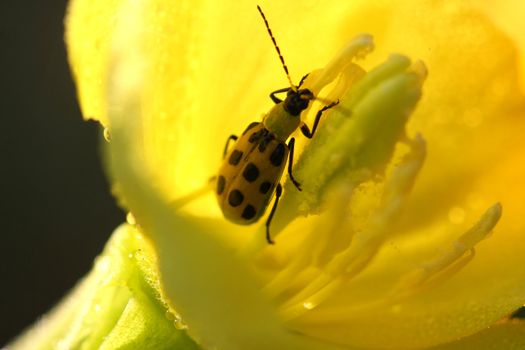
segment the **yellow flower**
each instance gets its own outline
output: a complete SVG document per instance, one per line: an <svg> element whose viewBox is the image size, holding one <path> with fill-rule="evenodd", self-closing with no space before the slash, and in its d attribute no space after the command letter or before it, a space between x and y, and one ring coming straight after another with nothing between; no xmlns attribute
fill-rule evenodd
<svg viewBox="0 0 525 350"><path fill-rule="evenodd" d="M175 2L162 0L110 1L74 0L69 9L66 38L84 116L99 120L109 131L108 162L117 198L134 214L140 231L150 238L157 255L162 292L187 326L188 333L205 349L360 349L364 348L427 349L479 348L479 344L496 344L505 338L511 349L525 346L525 324L504 319L525 303L525 221L521 218L525 210L525 159L522 136L525 129L523 87L519 82L518 55L514 43L477 8L459 1L437 2L406 1L394 2L345 1L322 4L307 1L294 4L262 4L295 81L304 73L318 69L304 82L329 99L341 99L341 106L326 114L323 127L312 141L301 143L302 153L294 166L305 189L299 194L288 182L272 228L277 243L273 246L264 245L264 222L246 228L224 221L207 182L218 170L223 143L231 133L239 133L271 107L267 93L287 84L254 3ZM362 31L374 35L377 49L358 65L348 62L370 50L372 40L365 35L349 40ZM403 56L389 54L398 52L416 59L413 63ZM404 128L406 121L421 96L420 102Z"/></svg>

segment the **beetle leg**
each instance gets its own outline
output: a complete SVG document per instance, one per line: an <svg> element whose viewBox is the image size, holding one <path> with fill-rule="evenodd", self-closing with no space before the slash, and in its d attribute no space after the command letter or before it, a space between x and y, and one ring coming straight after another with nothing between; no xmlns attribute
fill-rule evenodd
<svg viewBox="0 0 525 350"><path fill-rule="evenodd" d="M290 90L292 88L288 87L287 88L283 88L272 92L271 94L270 92L270 97L275 104L277 104L282 102L284 101L275 96L275 94L280 93L286 92Z"/></svg>
<svg viewBox="0 0 525 350"><path fill-rule="evenodd" d="M266 239L269 244L274 244L274 241L272 241L270 233L270 227L271 221L275 212L280 198L282 193L282 187L280 183L279 183L276 188L276 194L274 203L270 213L266 221Z"/></svg>
<svg viewBox="0 0 525 350"><path fill-rule="evenodd" d="M311 139L313 136L317 128L323 112L333 107L339 103L339 101L335 101L325 106L320 110L318 112L314 121L314 122L311 133L307 125L303 123L301 127L301 132L302 132L304 136Z"/></svg>
<svg viewBox="0 0 525 350"><path fill-rule="evenodd" d="M223 153L223 159L224 159L227 153L229 144L231 140L232 140L236 141L238 138L238 136L232 134L232 135L229 136L226 142Z"/></svg>
<svg viewBox="0 0 525 350"><path fill-rule="evenodd" d="M302 191L301 186L299 182L295 180L295 179L292 174L293 155L294 151L295 138L292 137L289 142L288 144L289 152L288 171L288 172L290 179L299 191Z"/></svg>

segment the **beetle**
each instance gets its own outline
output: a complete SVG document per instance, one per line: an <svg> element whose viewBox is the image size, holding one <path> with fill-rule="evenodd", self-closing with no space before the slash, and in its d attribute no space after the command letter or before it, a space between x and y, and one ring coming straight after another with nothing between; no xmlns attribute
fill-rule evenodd
<svg viewBox="0 0 525 350"><path fill-rule="evenodd" d="M231 135L227 140L223 153L223 162L216 177L216 194L219 205L225 218L237 224L248 225L258 221L264 214L274 194L275 198L272 208L266 222L266 239L269 244L273 244L270 233L270 224L275 212L282 193L282 185L279 183L288 160L288 177L300 192L302 187L292 174L295 139L291 134L300 127L301 132L308 138L312 138L317 128L323 112L336 105L338 101L329 104L320 109L317 113L311 130L301 119L301 112L308 108L310 102L316 98L311 90L301 87L307 75L305 75L297 86L293 85L286 64L270 28L267 20L261 8L257 5L291 86L271 92L270 97L275 105L263 118L262 122L252 122L244 131L241 136ZM275 95L280 93L287 93L284 101ZM230 141L235 141L233 148L229 149Z"/></svg>

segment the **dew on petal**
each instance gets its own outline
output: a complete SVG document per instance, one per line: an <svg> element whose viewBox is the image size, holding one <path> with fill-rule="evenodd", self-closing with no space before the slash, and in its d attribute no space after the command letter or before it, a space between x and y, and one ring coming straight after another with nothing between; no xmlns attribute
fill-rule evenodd
<svg viewBox="0 0 525 350"><path fill-rule="evenodd" d="M180 330L187 329L187 325L183 322L181 316L177 313L171 310L167 310L164 315L167 320L171 321L176 329Z"/></svg>
<svg viewBox="0 0 525 350"><path fill-rule="evenodd" d="M126 222L131 225L136 225L136 221L134 215L130 212L128 212L126 216Z"/></svg>
<svg viewBox="0 0 525 350"><path fill-rule="evenodd" d="M183 322L181 317L179 316L181 315L176 314L174 319L173 321L174 327L178 330L183 330L188 328L186 324Z"/></svg>
<svg viewBox="0 0 525 350"><path fill-rule="evenodd" d="M310 302L306 301L308 302L304 302L303 305L303 307L308 310L312 310L315 306L314 303Z"/></svg>
<svg viewBox="0 0 525 350"><path fill-rule="evenodd" d="M95 267L98 269L102 271L109 271L110 267L110 261L106 256L102 256L95 259Z"/></svg>

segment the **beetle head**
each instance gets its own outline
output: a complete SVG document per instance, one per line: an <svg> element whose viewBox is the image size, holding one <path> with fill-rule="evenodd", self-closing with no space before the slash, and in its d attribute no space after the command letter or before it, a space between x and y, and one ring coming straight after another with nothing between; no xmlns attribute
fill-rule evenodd
<svg viewBox="0 0 525 350"><path fill-rule="evenodd" d="M314 94L310 90L306 89L301 89L297 90L293 89L288 90L286 99L284 101L284 109L293 116L297 116L304 110L308 107L310 100L315 99Z"/></svg>

